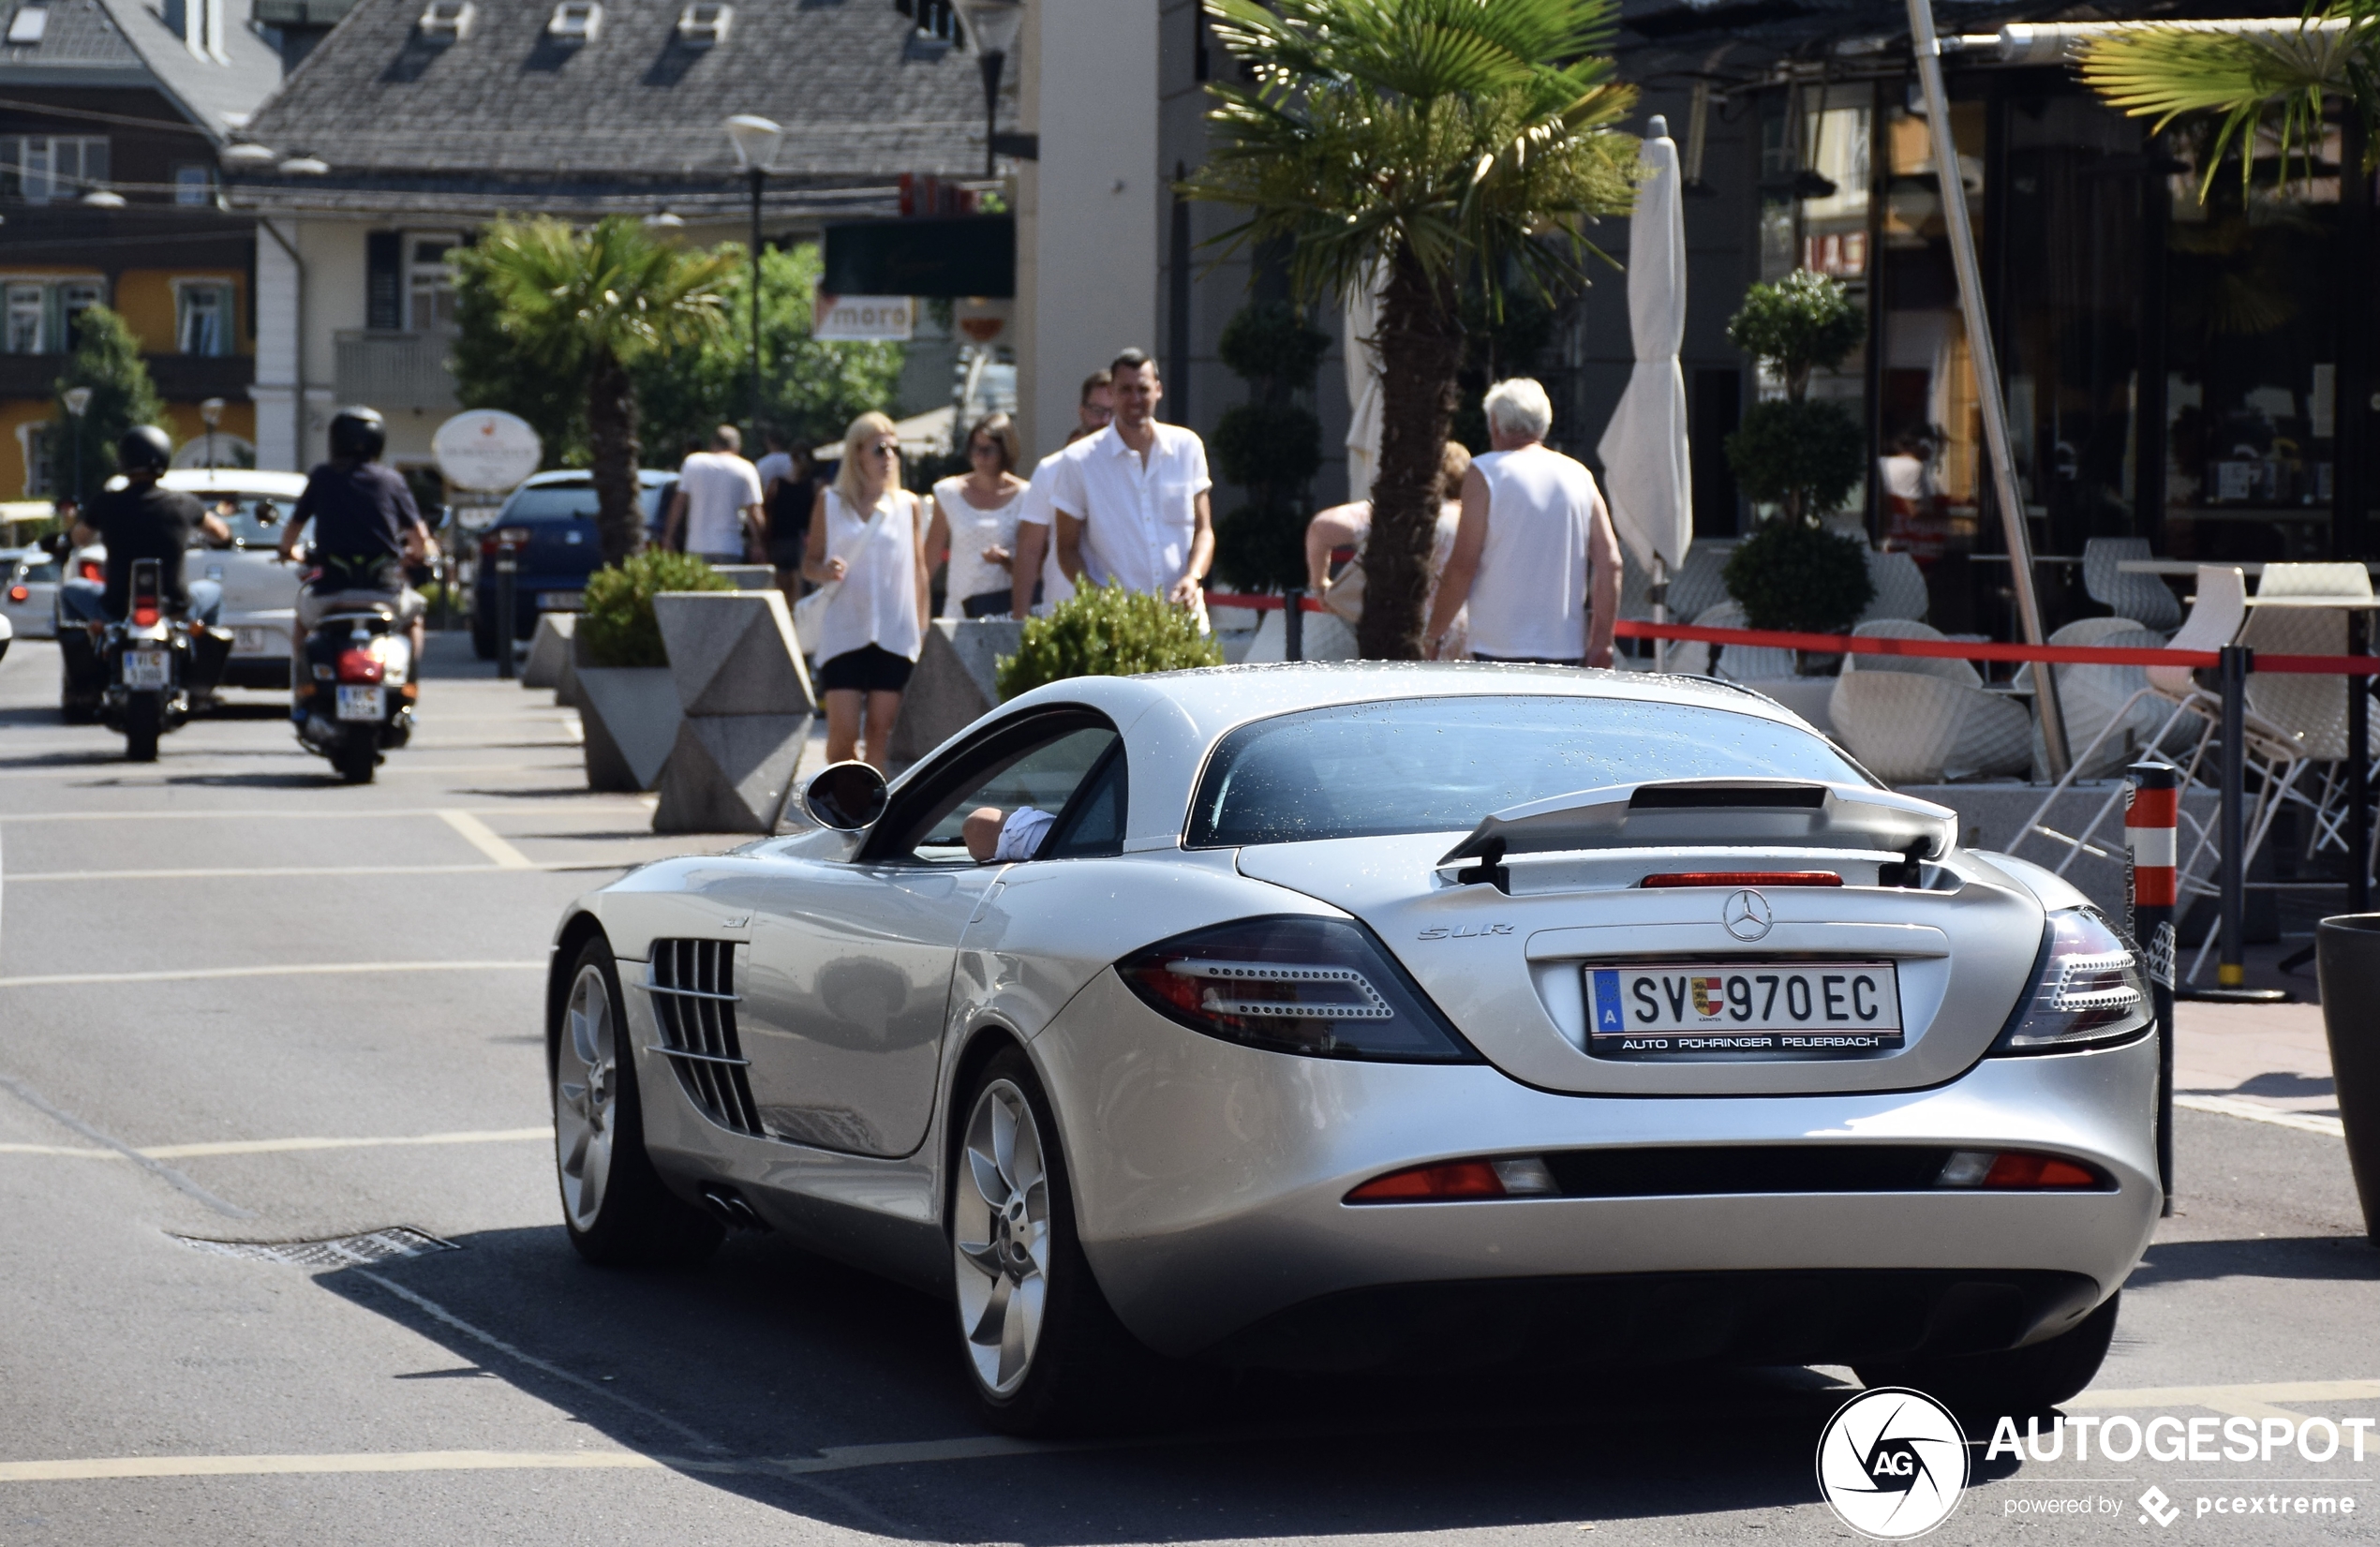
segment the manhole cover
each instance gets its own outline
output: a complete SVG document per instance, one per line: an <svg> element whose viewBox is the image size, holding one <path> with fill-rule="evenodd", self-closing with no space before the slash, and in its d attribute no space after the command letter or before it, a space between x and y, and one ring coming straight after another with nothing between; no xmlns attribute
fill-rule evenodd
<svg viewBox="0 0 2380 1547"><path fill-rule="evenodd" d="M179 1236L171 1237L191 1248L211 1254L306 1268L338 1268L365 1265L457 1249L456 1244L410 1227L395 1227L350 1236L324 1240L278 1242L227 1242Z"/></svg>

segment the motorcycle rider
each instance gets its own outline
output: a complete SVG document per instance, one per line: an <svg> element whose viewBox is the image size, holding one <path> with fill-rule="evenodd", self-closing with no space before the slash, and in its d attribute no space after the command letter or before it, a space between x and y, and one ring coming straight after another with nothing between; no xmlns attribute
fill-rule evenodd
<svg viewBox="0 0 2380 1547"><path fill-rule="evenodd" d="M220 544L231 542L232 531L188 493L163 488L158 482L171 464L172 446L164 430L144 424L128 429L116 443L117 461L125 486L102 492L77 515L71 538L74 548L103 542L109 564L104 587L80 579L60 585L60 612L86 623L123 619L128 612L132 565L137 559L158 559L161 602L170 614L189 617L212 626L221 608L221 587L212 580L185 581L185 555L196 530Z"/></svg>
<svg viewBox="0 0 2380 1547"><path fill-rule="evenodd" d="M314 572L299 594L292 637L292 717L303 724L312 690L305 661L306 637L337 605L365 602L391 606L407 628L417 666L424 647L425 599L404 584L404 563L426 561L430 536L403 477L379 461L387 440L382 415L366 406L339 409L327 429L331 459L314 469L287 522L278 551L282 560L293 560L309 521L315 527ZM409 675L405 692L412 696L415 674Z"/></svg>

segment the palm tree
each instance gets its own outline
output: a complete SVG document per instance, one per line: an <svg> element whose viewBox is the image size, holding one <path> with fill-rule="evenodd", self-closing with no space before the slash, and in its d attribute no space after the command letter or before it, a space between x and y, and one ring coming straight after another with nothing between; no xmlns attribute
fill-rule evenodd
<svg viewBox="0 0 2380 1547"><path fill-rule="evenodd" d="M604 563L616 564L642 546L643 528L635 499L639 453L637 401L629 366L643 356L699 346L729 325L721 294L734 269L734 258L682 250L654 236L636 219L615 216L581 231L546 216L530 221L498 220L460 260L496 304L496 327L522 363L550 379L585 383L592 479L597 492L599 533Z"/></svg>
<svg viewBox="0 0 2380 1547"><path fill-rule="evenodd" d="M2269 116L2276 121L2282 178L2286 176L2293 151L2311 176L2314 156L2323 140L2327 98L2337 97L2364 131L2347 138L2369 145L2369 131L2380 112L2380 0L2337 0L2326 7L2309 7L2297 29L2276 21L2265 31L2213 32L2148 25L2090 37L2081 52L2081 74L2094 91L2131 116L2155 116L2157 131L2181 116L2211 115L2213 123L2201 199L2227 153L2239 153L2243 188L2252 173L2256 140Z"/></svg>
<svg viewBox="0 0 2380 1547"><path fill-rule="evenodd" d="M1362 286L1378 287L1383 427L1359 645L1369 659L1417 658L1438 499L1438 464L1453 413L1462 352L1461 291L1477 287L1496 317L1510 287L1547 299L1585 280L1583 221L1631 208L1637 141L1611 130L1635 99L1600 55L1615 22L1617 0L1205 0L1220 41L1245 67L1248 84L1211 82L1216 141L1208 163L1182 186L1186 196L1243 206L1248 218L1219 240L1285 250L1291 284L1305 302L1342 302Z"/></svg>

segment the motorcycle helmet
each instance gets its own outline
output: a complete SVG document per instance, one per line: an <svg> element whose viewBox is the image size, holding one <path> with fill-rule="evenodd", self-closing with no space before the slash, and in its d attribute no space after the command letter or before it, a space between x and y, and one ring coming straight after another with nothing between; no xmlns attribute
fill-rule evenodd
<svg viewBox="0 0 2380 1547"><path fill-rule="evenodd" d="M137 469L148 469L161 472L169 469L172 454L172 442L163 430L152 425L138 425L125 432L116 442L116 454L119 470L128 473Z"/></svg>
<svg viewBox="0 0 2380 1547"><path fill-rule="evenodd" d="M357 405L341 408L331 421L328 431L330 453L335 458L366 461L379 457L385 449L386 434L382 415L369 407Z"/></svg>

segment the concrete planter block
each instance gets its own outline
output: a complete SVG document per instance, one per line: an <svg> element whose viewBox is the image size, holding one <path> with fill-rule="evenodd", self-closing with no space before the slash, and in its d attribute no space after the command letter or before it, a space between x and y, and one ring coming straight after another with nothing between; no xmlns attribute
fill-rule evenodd
<svg viewBox="0 0 2380 1547"><path fill-rule="evenodd" d="M1308 612L1303 615L1301 660L1314 662L1357 660L1359 652L1353 629L1334 614L1324 612ZM1243 658L1246 663L1275 662L1286 660L1286 626L1282 610L1266 611Z"/></svg>
<svg viewBox="0 0 2380 1547"><path fill-rule="evenodd" d="M686 716L678 724L676 739L661 772L652 830L666 833L774 833L813 719L809 713Z"/></svg>
<svg viewBox="0 0 2380 1547"><path fill-rule="evenodd" d="M729 592L662 592L654 598L655 612L684 713L694 716L812 714L817 707L782 594L770 590Z"/></svg>
<svg viewBox="0 0 2380 1547"><path fill-rule="evenodd" d="M775 570L769 565L726 565L713 567L715 573L726 578L740 590L747 592L775 589Z"/></svg>
<svg viewBox="0 0 2380 1547"><path fill-rule="evenodd" d="M893 764L915 763L1000 702L995 680L998 660L1020 650L1024 624L1011 619L933 620L925 631L921 657L907 688L886 755Z"/></svg>
<svg viewBox="0 0 2380 1547"><path fill-rule="evenodd" d="M669 668L602 668L577 666L573 675L585 735L585 755L590 790L638 792L653 789L676 738L681 715L677 690Z"/></svg>
<svg viewBox="0 0 2380 1547"><path fill-rule="evenodd" d="M541 616L518 680L524 689L557 689L570 662L577 614L547 612Z"/></svg>

